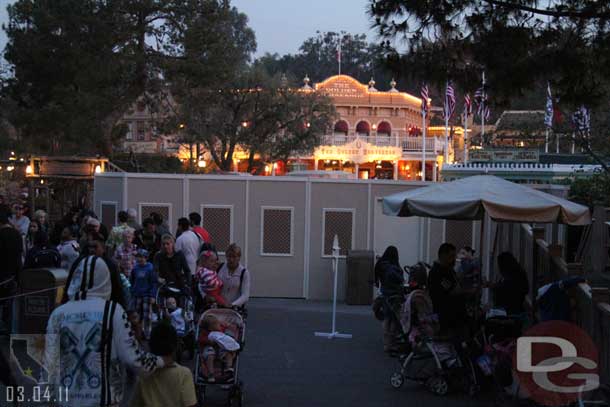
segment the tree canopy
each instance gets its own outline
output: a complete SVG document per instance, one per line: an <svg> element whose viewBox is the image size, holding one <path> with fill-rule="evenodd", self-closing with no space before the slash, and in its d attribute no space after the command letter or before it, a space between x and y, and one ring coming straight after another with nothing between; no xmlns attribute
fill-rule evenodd
<svg viewBox="0 0 610 407"><path fill-rule="evenodd" d="M471 91L479 86L481 73L485 69L495 104L504 105L536 86L542 90L550 80L557 96L567 105L595 107L606 103L609 83L610 39L609 31L610 3L588 0L553 0L543 4L535 0L467 0L455 1L433 0L371 0L369 10L373 24L382 38L389 64L394 69L409 73L416 78L442 84L449 78L454 80L463 89Z"/></svg>

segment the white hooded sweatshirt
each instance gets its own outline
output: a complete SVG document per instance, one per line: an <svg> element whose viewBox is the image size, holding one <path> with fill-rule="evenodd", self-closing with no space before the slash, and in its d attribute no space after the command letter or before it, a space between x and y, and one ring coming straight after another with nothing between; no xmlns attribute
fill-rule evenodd
<svg viewBox="0 0 610 407"><path fill-rule="evenodd" d="M122 401L124 379L122 375L125 366L150 372L164 364L162 358L147 353L139 347L124 309L117 303L109 301L111 293L111 280L109 270L103 259L95 256L89 256L81 259L74 272L68 290L69 301L52 312L47 326L46 349L45 357L49 374L49 382L67 390L68 400L60 403L60 405L85 407L118 405Z"/></svg>

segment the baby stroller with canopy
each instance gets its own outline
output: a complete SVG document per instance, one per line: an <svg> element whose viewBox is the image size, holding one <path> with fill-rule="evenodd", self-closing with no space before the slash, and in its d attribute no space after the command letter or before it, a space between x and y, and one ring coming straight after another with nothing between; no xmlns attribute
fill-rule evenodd
<svg viewBox="0 0 610 407"><path fill-rule="evenodd" d="M192 360L195 353L195 338L194 315L194 305L191 297L188 288L182 290L168 283L164 283L159 286L156 296L156 305L157 309L156 316L157 322L168 318L178 333L178 344L176 353L178 362L181 363L183 353L188 351L189 359ZM175 311L168 311L167 302L170 297L176 298L178 309Z"/></svg>
<svg viewBox="0 0 610 407"><path fill-rule="evenodd" d="M239 406L243 404L244 393L243 384L239 377L239 357L245 346L245 340L246 324L241 314L235 310L224 308L213 308L204 312L201 316L197 325L196 332L196 336L198 340L195 363L195 384L199 401L202 405L206 396L206 391L208 387L218 388L228 392L227 404L232 407ZM206 346L201 343L200 339L205 330L203 322L209 316L214 316L224 327L224 333L234 340L240 346L235 352L235 356L233 360L232 373L229 377L223 377L221 358L215 358L213 372L208 371L208 367L205 362L205 350ZM219 377L223 380L210 380L210 377Z"/></svg>
<svg viewBox="0 0 610 407"><path fill-rule="evenodd" d="M435 336L438 330L438 318L433 312L431 299L424 288L427 280L427 268L421 265L409 268L409 289L399 315L403 335L411 343L410 351L400 357L400 369L392 374L390 381L392 386L397 389L401 387L408 380L425 384L428 389L435 394L444 396L452 389L460 387L473 395L478 389L476 372L468 354L468 350L464 348L457 349L456 344L449 338L441 338Z"/></svg>

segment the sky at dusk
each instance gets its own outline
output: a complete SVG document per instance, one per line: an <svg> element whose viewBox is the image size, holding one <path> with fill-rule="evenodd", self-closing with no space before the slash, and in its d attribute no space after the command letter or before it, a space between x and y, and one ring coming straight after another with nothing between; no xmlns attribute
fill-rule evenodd
<svg viewBox="0 0 610 407"><path fill-rule="evenodd" d="M297 52L299 47L304 40L315 35L317 31L343 31L354 34L361 33L366 33L370 40L374 40L374 35L370 28L370 22L366 15L366 8L370 0L233 0L232 4L249 17L249 23L256 33L258 47L256 56L260 56L267 52L283 54ZM0 0L0 23L5 24L7 20L6 6L13 0ZM4 48L6 40L3 30L0 34L0 49Z"/></svg>

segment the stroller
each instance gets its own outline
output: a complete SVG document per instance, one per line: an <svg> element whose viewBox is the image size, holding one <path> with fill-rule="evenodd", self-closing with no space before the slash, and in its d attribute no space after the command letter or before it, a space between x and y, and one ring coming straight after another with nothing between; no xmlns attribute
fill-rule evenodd
<svg viewBox="0 0 610 407"><path fill-rule="evenodd" d="M478 384L476 372L469 356L470 350L466 348L456 349L456 345L447 338L437 338L433 336L438 321L432 310L432 303L427 293L420 288L427 275L426 266L418 264L410 269L409 281L411 288L407 291L406 298L398 317L401 323L403 337L412 344L409 352L400 356L400 370L392 374L390 380L391 386L397 389L404 385L405 379L425 384L430 391L437 395L444 396L452 389L460 387L473 396L478 390Z"/></svg>
<svg viewBox="0 0 610 407"><path fill-rule="evenodd" d="M168 318L168 312L166 302L169 297L173 297L177 299L177 304L181 311L181 316L184 322L184 331L178 330L178 344L176 354L177 363L180 363L184 352L188 352L189 360L193 359L195 351L194 305L193 302L187 290L181 290L168 283L164 283L159 286L156 297L156 305L157 309L156 316L158 321Z"/></svg>
<svg viewBox="0 0 610 407"><path fill-rule="evenodd" d="M219 388L228 392L227 404L232 407L240 407L243 403L244 393L243 384L239 378L239 356L245 345L245 332L246 324L241 314L233 309L219 308L213 308L204 312L201 316L197 325L196 332L196 337L199 342L204 318L209 315L213 315L223 324L227 327L225 333L238 342L240 349L236 351L236 355L233 364L234 373L228 380L208 382L209 373L206 366L204 356L204 347L198 343L197 347L195 363L195 385L197 392L199 403L203 404L208 386ZM216 357L214 376L220 376L222 372L221 361Z"/></svg>

